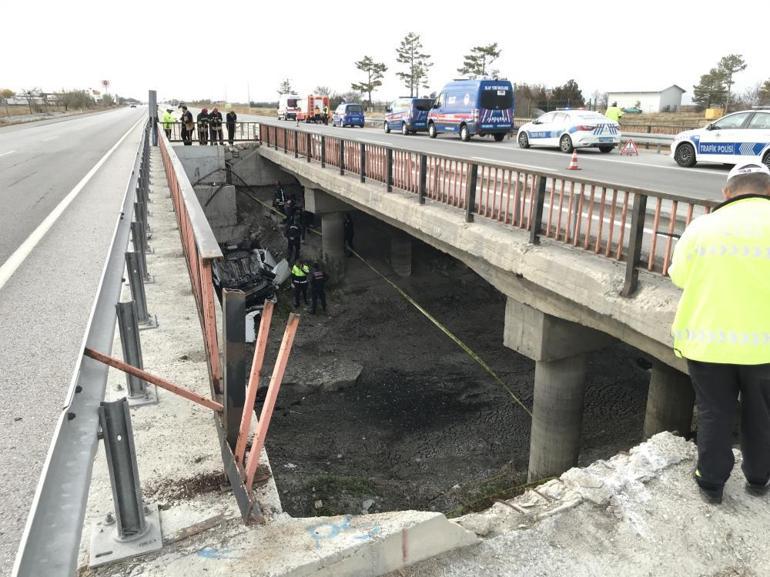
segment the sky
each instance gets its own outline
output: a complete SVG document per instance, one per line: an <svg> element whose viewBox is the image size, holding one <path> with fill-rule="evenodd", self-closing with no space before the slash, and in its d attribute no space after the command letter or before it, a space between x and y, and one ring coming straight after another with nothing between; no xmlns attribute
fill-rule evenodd
<svg viewBox="0 0 770 577"><path fill-rule="evenodd" d="M685 103L692 97L692 86L727 53L743 54L749 67L735 77L737 92L770 78L766 18L724 19L702 2L648 0L644 2L539 2L445 0L441 3L394 0L388 2L231 0L222 4L196 1L176 2L137 0L130 2L35 0L33 16L25 2L6 2L2 11L3 25L3 56L0 60L0 88L19 90L38 87L46 91L87 88L101 89L101 80L111 81L111 92L145 101L149 89L157 90L159 100L204 98L234 102L277 100L277 89L282 79L289 78L298 94L307 94L320 84L339 92L350 91L350 83L364 79L353 63L367 54L388 66L382 87L374 94L374 100L388 100L407 93L394 73L404 67L396 63L396 48L407 32L418 33L434 63L430 76L431 90L438 91L445 82L458 77L463 55L473 46L497 42L503 53L494 66L512 82L556 86L574 78L587 99L593 92L659 90L676 83L686 90ZM761 1L735 0L729 4L729 14L756 14ZM326 6L323 17L315 5Z"/></svg>

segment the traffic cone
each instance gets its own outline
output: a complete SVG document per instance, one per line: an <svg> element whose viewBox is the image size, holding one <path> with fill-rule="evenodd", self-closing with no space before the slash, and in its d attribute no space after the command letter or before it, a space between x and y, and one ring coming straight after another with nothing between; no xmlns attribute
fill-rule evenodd
<svg viewBox="0 0 770 577"><path fill-rule="evenodd" d="M577 152L578 151L574 150L573 151L570 163L567 169L568 170L582 170L578 167L577 156Z"/></svg>

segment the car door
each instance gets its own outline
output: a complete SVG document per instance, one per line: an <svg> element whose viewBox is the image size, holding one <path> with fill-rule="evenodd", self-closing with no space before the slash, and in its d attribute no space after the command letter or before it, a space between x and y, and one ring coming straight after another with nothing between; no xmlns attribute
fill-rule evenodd
<svg viewBox="0 0 770 577"><path fill-rule="evenodd" d="M740 146L746 136L745 126L752 112L747 111L730 114L716 121L707 127L700 136L698 150L699 161L727 163L736 163L740 158Z"/></svg>
<svg viewBox="0 0 770 577"><path fill-rule="evenodd" d="M551 133L553 121L556 114L555 112L550 112L542 115L533 122L533 126L527 131L530 144L543 146L546 145L550 145L549 139L551 138Z"/></svg>
<svg viewBox="0 0 770 577"><path fill-rule="evenodd" d="M754 113L753 117L749 121L746 130L745 138L739 149L741 157L754 156L759 156L770 144L770 112L759 111Z"/></svg>
<svg viewBox="0 0 770 577"><path fill-rule="evenodd" d="M550 134L548 140L548 144L552 146L559 146L559 142L562 135L570 129L570 119L569 115L563 112L559 112L555 114L551 123Z"/></svg>

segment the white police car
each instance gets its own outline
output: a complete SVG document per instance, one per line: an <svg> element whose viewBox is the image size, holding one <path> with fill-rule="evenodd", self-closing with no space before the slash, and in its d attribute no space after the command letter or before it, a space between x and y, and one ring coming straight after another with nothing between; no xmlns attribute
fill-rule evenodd
<svg viewBox="0 0 770 577"><path fill-rule="evenodd" d="M621 134L619 124L596 112L584 110L559 110L551 112L547 112L536 119L519 127L517 135L518 147L525 148L536 146L557 147L564 152L570 153L576 148L596 147L603 153L608 153L615 147L620 144Z"/></svg>
<svg viewBox="0 0 770 577"><path fill-rule="evenodd" d="M671 146L671 156L680 166L691 167L700 162L735 164L756 158L770 167L770 109L757 109L731 113L700 129L684 131L676 135Z"/></svg>

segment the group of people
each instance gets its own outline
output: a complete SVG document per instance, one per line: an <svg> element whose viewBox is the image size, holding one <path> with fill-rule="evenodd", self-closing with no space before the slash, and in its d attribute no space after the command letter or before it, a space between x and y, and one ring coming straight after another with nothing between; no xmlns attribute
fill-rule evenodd
<svg viewBox="0 0 770 577"><path fill-rule="evenodd" d="M223 116L216 106L209 112L207 108L203 108L197 115L197 123L186 105L181 105L182 115L180 120L181 124L181 137L184 145L192 145L196 129L200 145L224 145L222 128ZM236 129L237 115L234 111L229 110L224 118L227 129L229 145L234 143ZM171 108L167 108L162 117L163 128L168 138L172 138L172 128L176 121Z"/></svg>
<svg viewBox="0 0 770 577"><path fill-rule="evenodd" d="M328 276L322 269L318 262L314 262L311 269L302 259L297 259L294 264L291 270L292 285L294 298L294 308L300 307L300 296L306 306L310 304L312 314L316 314L318 303L320 303L325 313L327 309L325 290L325 286ZM308 285L310 286L311 298L311 303L308 303Z"/></svg>

